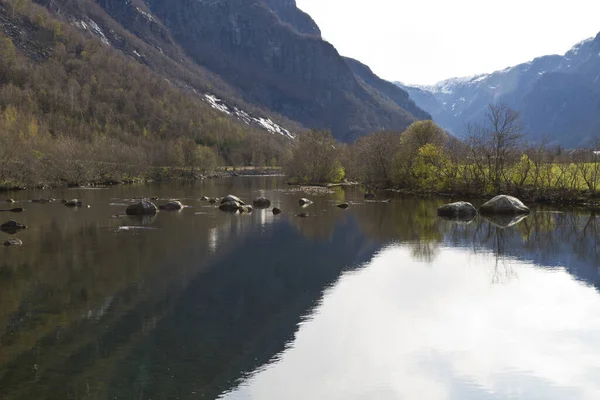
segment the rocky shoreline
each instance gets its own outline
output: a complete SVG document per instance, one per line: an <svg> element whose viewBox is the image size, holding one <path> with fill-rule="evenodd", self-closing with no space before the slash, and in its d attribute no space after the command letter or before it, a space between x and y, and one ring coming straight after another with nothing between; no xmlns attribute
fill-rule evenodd
<svg viewBox="0 0 600 400"><path fill-rule="evenodd" d="M542 195L537 194L526 191L519 191L518 193L507 191L508 195L515 196L524 201L533 205L551 205L565 207L576 207L591 210L600 210L600 194L593 194L582 192L570 193L572 192L561 193L555 192ZM432 197L460 199L469 199L486 200L490 198L490 195L470 192L424 191L420 190L389 188L384 189L372 189L375 191L382 191L396 193L403 195L419 197L423 198Z"/></svg>
<svg viewBox="0 0 600 400"><path fill-rule="evenodd" d="M279 168L254 168L250 169L244 168L238 169L228 168L224 171L218 171L207 174L201 174L190 171L175 171L166 175L150 177L144 177L122 180L111 180L96 182L88 182L79 184L67 183L44 183L28 186L0 185L0 192L10 192L32 190L42 190L59 188L94 187L107 187L121 185L158 182L161 181L193 181L249 176L283 176Z"/></svg>

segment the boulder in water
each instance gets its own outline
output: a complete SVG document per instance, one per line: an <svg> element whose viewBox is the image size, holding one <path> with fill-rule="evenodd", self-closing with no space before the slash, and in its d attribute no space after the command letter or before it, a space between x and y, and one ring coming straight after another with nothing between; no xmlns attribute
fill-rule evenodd
<svg viewBox="0 0 600 400"><path fill-rule="evenodd" d="M17 221L12 220L6 222L1 225L0 226L0 230L6 233L13 234L14 234L21 230L26 229L27 229L27 226L23 224L17 222Z"/></svg>
<svg viewBox="0 0 600 400"><path fill-rule="evenodd" d="M7 198L5 202L10 203L15 203L15 200L11 198L8 199Z"/></svg>
<svg viewBox="0 0 600 400"><path fill-rule="evenodd" d="M204 201L208 201L210 200L209 197L205 196L204 196L199 200Z"/></svg>
<svg viewBox="0 0 600 400"><path fill-rule="evenodd" d="M477 211L474 206L470 203L461 201L444 205L437 209L437 215L441 217L463 220L470 220L474 218L477 213Z"/></svg>
<svg viewBox="0 0 600 400"><path fill-rule="evenodd" d="M523 204L520 200L514 197L505 195L498 195L481 206L478 212L483 215L490 215L501 214L514 215L529 214L531 210Z"/></svg>
<svg viewBox="0 0 600 400"><path fill-rule="evenodd" d="M235 212L239 210L242 205L238 202L236 201L226 201L228 202L223 202L219 207L220 211L231 212Z"/></svg>
<svg viewBox="0 0 600 400"><path fill-rule="evenodd" d="M73 199L65 202L63 204L68 207L83 207L83 203L81 200L77 199Z"/></svg>
<svg viewBox="0 0 600 400"><path fill-rule="evenodd" d="M179 201L171 201L167 203L159 206L160 211L161 210L170 211L179 211L183 209L184 205Z"/></svg>
<svg viewBox="0 0 600 400"><path fill-rule="evenodd" d="M276 207L272 209L272 211L274 215L278 215L282 213L282 210Z"/></svg>
<svg viewBox="0 0 600 400"><path fill-rule="evenodd" d="M376 197L375 194L371 193L365 193L364 196L365 199L374 199Z"/></svg>
<svg viewBox="0 0 600 400"><path fill-rule="evenodd" d="M154 215L159 211L155 204L147 200L143 200L143 201L133 204L127 207L126 212L127 215Z"/></svg>
<svg viewBox="0 0 600 400"><path fill-rule="evenodd" d="M23 245L23 242L19 239L13 238L5 241L3 245L6 247L19 247Z"/></svg>
<svg viewBox="0 0 600 400"><path fill-rule="evenodd" d="M243 205L239 207L238 210L241 213L252 213L254 210L252 206L248 205Z"/></svg>
<svg viewBox="0 0 600 400"><path fill-rule="evenodd" d="M227 202L236 202L240 204L241 205L245 205L245 204L242 200L237 197L232 195L229 195L221 199L221 204L223 204Z"/></svg>
<svg viewBox="0 0 600 400"><path fill-rule="evenodd" d="M297 217L302 218L308 218L309 216L309 214L305 212L297 214L296 215Z"/></svg>
<svg viewBox="0 0 600 400"><path fill-rule="evenodd" d="M337 207L342 209L346 209L349 208L350 204L349 206L349 203L343 203L336 206Z"/></svg>
<svg viewBox="0 0 600 400"><path fill-rule="evenodd" d="M299 205L302 206L308 206L314 203L310 200L305 198L301 198L299 201Z"/></svg>
<svg viewBox="0 0 600 400"><path fill-rule="evenodd" d="M264 197L259 197L253 201L253 205L258 208L267 208L271 206L271 201L268 199Z"/></svg>

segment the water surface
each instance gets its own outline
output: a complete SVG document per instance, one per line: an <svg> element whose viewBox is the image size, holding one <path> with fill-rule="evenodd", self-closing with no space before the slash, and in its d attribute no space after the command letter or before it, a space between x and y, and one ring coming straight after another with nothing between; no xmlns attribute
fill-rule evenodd
<svg viewBox="0 0 600 400"><path fill-rule="evenodd" d="M419 399L600 399L600 245L599 218L585 211L538 209L524 221L489 221L479 217L468 224L442 221L434 213L443 200L393 197L391 203L364 202L361 188L340 188L324 194L288 188L279 177L239 178L192 183L168 183L92 190L76 189L11 194L27 211L23 214L0 214L3 219L15 218L31 227L17 235L25 244L22 248L0 249L0 398L15 399ZM264 195L285 211L280 217L261 209L249 215L226 214L198 199L202 196L221 196L231 193L248 200ZM181 199L190 208L149 218L114 217L138 196ZM59 204L34 204L26 201L37 197L80 198L92 208L69 209ZM299 197L310 197L316 204L302 210L297 204ZM347 211L334 207L343 200L353 203ZM309 212L309 219L295 217L298 212Z"/></svg>

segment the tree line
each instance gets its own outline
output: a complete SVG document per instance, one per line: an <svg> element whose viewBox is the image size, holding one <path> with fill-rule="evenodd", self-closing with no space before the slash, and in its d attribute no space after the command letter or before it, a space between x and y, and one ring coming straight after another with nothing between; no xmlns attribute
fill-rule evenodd
<svg viewBox="0 0 600 400"><path fill-rule="evenodd" d="M574 199L581 195L597 196L600 188L600 157L595 151L600 150L600 140L596 140L590 147L570 150L543 142L530 146L525 139L524 131L519 122L519 114L504 104L491 104L488 108L485 118L480 123L468 125L466 139L459 140L451 136L431 121L419 121L414 123L403 132L379 132L359 138L354 144L336 143L329 132L315 131L300 137L297 144L289 151L285 164L286 171L293 180L300 183L341 181L345 179L380 188L391 188L423 193L461 194L474 196L507 193L542 200Z"/></svg>

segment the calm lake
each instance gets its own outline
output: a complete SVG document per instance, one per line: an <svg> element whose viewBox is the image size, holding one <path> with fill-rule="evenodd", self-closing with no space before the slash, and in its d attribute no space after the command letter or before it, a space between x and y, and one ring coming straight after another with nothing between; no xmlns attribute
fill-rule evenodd
<svg viewBox="0 0 600 400"><path fill-rule="evenodd" d="M325 194L288 187L280 177L240 177L192 183L163 183L102 189L69 189L9 194L27 211L22 214L0 213L1 222L14 218L30 228L14 236L0 232L1 242L13 236L25 242L22 248L0 248L0 399L87 399L368 400L486 400L490 399L600 400L600 218L588 212L538 208L523 221L491 221L478 217L469 224L448 222L436 217L436 209L444 200L391 197L391 203L365 202L361 188L338 188ZM257 210L249 215L227 214L199 199L203 196L223 196L231 193L248 201L266 195L284 213L275 217L270 210ZM138 196L181 199L189 208L148 218L116 217ZM70 209L59 203L35 204L27 201L38 197L79 198L92 208ZM305 210L297 205L301 196L315 201ZM345 200L353 204L345 211L334 206ZM309 212L309 218L296 218L298 212Z"/></svg>

